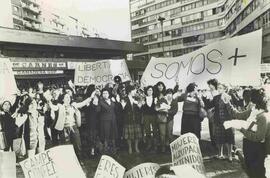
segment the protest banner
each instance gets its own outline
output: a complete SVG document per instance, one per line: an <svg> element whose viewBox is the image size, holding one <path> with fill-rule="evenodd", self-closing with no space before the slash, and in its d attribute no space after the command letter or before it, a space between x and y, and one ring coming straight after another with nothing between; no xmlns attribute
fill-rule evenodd
<svg viewBox="0 0 270 178"><path fill-rule="evenodd" d="M17 87L16 83L12 69L12 65L9 58L0 58L0 103L1 103L6 100L10 101L13 103L15 100L15 95L13 95L17 93Z"/></svg>
<svg viewBox="0 0 270 178"><path fill-rule="evenodd" d="M16 177L16 157L14 152L0 152L0 178L11 178Z"/></svg>
<svg viewBox="0 0 270 178"><path fill-rule="evenodd" d="M76 156L72 145L65 145L61 146L58 146L47 150L34 156L27 159L21 162L20 163L21 166L25 176L25 178L72 178L76 177L77 178L86 178L86 177L78 161Z"/></svg>
<svg viewBox="0 0 270 178"><path fill-rule="evenodd" d="M127 67L125 60L121 60L102 60L94 62L84 62L76 64L75 69L74 84L77 86L85 86L91 84L104 85L108 83L113 82L114 77L116 76L120 76L123 82L126 81L131 80L130 74Z"/></svg>
<svg viewBox="0 0 270 178"><path fill-rule="evenodd" d="M200 173L205 175L205 170L203 162L203 160L199 144L198 138L192 133L189 133L182 135L170 144L172 159L173 166L176 166L186 164L190 165Z"/></svg>
<svg viewBox="0 0 270 178"><path fill-rule="evenodd" d="M95 174L94 178L123 178L125 172L125 168L117 162L112 158L110 156L104 155L103 155L100 160Z"/></svg>
<svg viewBox="0 0 270 178"><path fill-rule="evenodd" d="M222 83L234 85L254 85L258 86L260 83L260 73L262 42L262 31L260 30L254 32L239 36L215 42L190 53L178 57L164 58L156 58L152 57L144 72L141 80L142 86L153 85L162 80L168 88L173 88L178 80L180 88L184 89L189 83L194 82L202 89L207 88L207 84L206 81L213 78L217 78Z"/></svg>
<svg viewBox="0 0 270 178"><path fill-rule="evenodd" d="M125 173L124 178L155 178L155 174L160 167L159 164L153 163L145 163L138 165L129 170Z"/></svg>

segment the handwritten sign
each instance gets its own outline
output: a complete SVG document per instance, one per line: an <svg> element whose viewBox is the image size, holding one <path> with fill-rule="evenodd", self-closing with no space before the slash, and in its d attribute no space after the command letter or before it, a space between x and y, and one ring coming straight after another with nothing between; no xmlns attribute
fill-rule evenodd
<svg viewBox="0 0 270 178"><path fill-rule="evenodd" d="M125 60L99 60L101 61L91 62L78 63L75 68L74 84L78 86L83 86L91 84L95 84L104 85L108 83L113 82L114 77L116 76L120 76L122 80L122 81L126 81L131 80L130 74L127 67Z"/></svg>
<svg viewBox="0 0 270 178"><path fill-rule="evenodd" d="M15 95L13 95L17 93L17 87L13 72L12 70L12 66L10 60L7 58L0 58L0 103L1 103L6 100L13 101L15 101Z"/></svg>
<svg viewBox="0 0 270 178"><path fill-rule="evenodd" d="M163 81L167 87L173 88L176 80L179 80L180 88L185 88L190 82L196 82L200 88L207 88L207 84L206 81L213 78L217 78L221 83L236 85L260 85L260 66L261 60L262 38L262 31L258 29L258 31L212 43L195 51L182 56L171 58L152 58L146 68L141 80L143 86L152 85L156 84L159 81Z"/></svg>
<svg viewBox="0 0 270 178"><path fill-rule="evenodd" d="M101 158L96 171L94 178L123 178L125 170L126 169L112 158L108 156L104 155Z"/></svg>
<svg viewBox="0 0 270 178"><path fill-rule="evenodd" d="M153 163L144 163L139 165L135 167L134 167L125 173L124 178L155 178L155 175L157 171L160 167L159 164Z"/></svg>
<svg viewBox="0 0 270 178"><path fill-rule="evenodd" d="M14 152L0 152L0 177L3 178L7 178L16 177L16 157Z"/></svg>
<svg viewBox="0 0 270 178"><path fill-rule="evenodd" d="M80 166L76 156L72 145L63 145L65 146L60 146L49 149L45 151L27 159L21 162L20 163L21 166L23 170L25 177L26 178L35 178L39 177L46 178L74 178L72 177L80 178L84 178L86 177L83 171Z"/></svg>
<svg viewBox="0 0 270 178"><path fill-rule="evenodd" d="M203 160L199 144L197 137L193 134L192 133L188 133L183 135L182 135L170 144L172 159L173 166L181 165L185 164L189 164L190 165L200 173L203 174L205 173L205 169L204 167Z"/></svg>

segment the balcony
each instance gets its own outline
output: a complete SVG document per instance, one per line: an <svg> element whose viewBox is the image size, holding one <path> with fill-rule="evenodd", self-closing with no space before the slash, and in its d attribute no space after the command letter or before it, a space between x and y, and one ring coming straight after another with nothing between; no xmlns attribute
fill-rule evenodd
<svg viewBox="0 0 270 178"><path fill-rule="evenodd" d="M28 4L32 4L39 7L39 5L36 1L35 3L35 0L21 0L22 2Z"/></svg>
<svg viewBox="0 0 270 178"><path fill-rule="evenodd" d="M62 26L66 25L65 24L65 22L63 20L56 18L52 20L53 22Z"/></svg>
<svg viewBox="0 0 270 178"><path fill-rule="evenodd" d="M41 22L39 19L27 14L24 14L23 17L23 19L31 22L35 22L40 24Z"/></svg>
<svg viewBox="0 0 270 178"><path fill-rule="evenodd" d="M39 14L41 13L40 9L36 7L32 6L34 5L30 5L23 3L22 4L22 8L33 13L38 15Z"/></svg>
<svg viewBox="0 0 270 178"><path fill-rule="evenodd" d="M26 21L25 23L24 21L24 27L27 29L35 31L40 31L40 28L38 24L32 23Z"/></svg>

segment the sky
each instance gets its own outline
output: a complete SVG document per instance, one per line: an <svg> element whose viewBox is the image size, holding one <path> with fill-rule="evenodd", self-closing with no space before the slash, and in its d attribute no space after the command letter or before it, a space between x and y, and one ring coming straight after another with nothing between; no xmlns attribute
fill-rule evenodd
<svg viewBox="0 0 270 178"><path fill-rule="evenodd" d="M77 18L86 24L97 29L98 32L106 34L106 37L110 39L127 41L131 41L130 32L129 0L43 0L47 4L55 9L59 9L65 13L65 14L73 16Z"/></svg>

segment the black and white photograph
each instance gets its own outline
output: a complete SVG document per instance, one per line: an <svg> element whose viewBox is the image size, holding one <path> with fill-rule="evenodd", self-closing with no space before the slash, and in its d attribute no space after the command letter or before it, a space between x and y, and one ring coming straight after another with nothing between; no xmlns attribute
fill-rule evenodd
<svg viewBox="0 0 270 178"><path fill-rule="evenodd" d="M0 0L0 167L0 178L270 178L270 0Z"/></svg>

